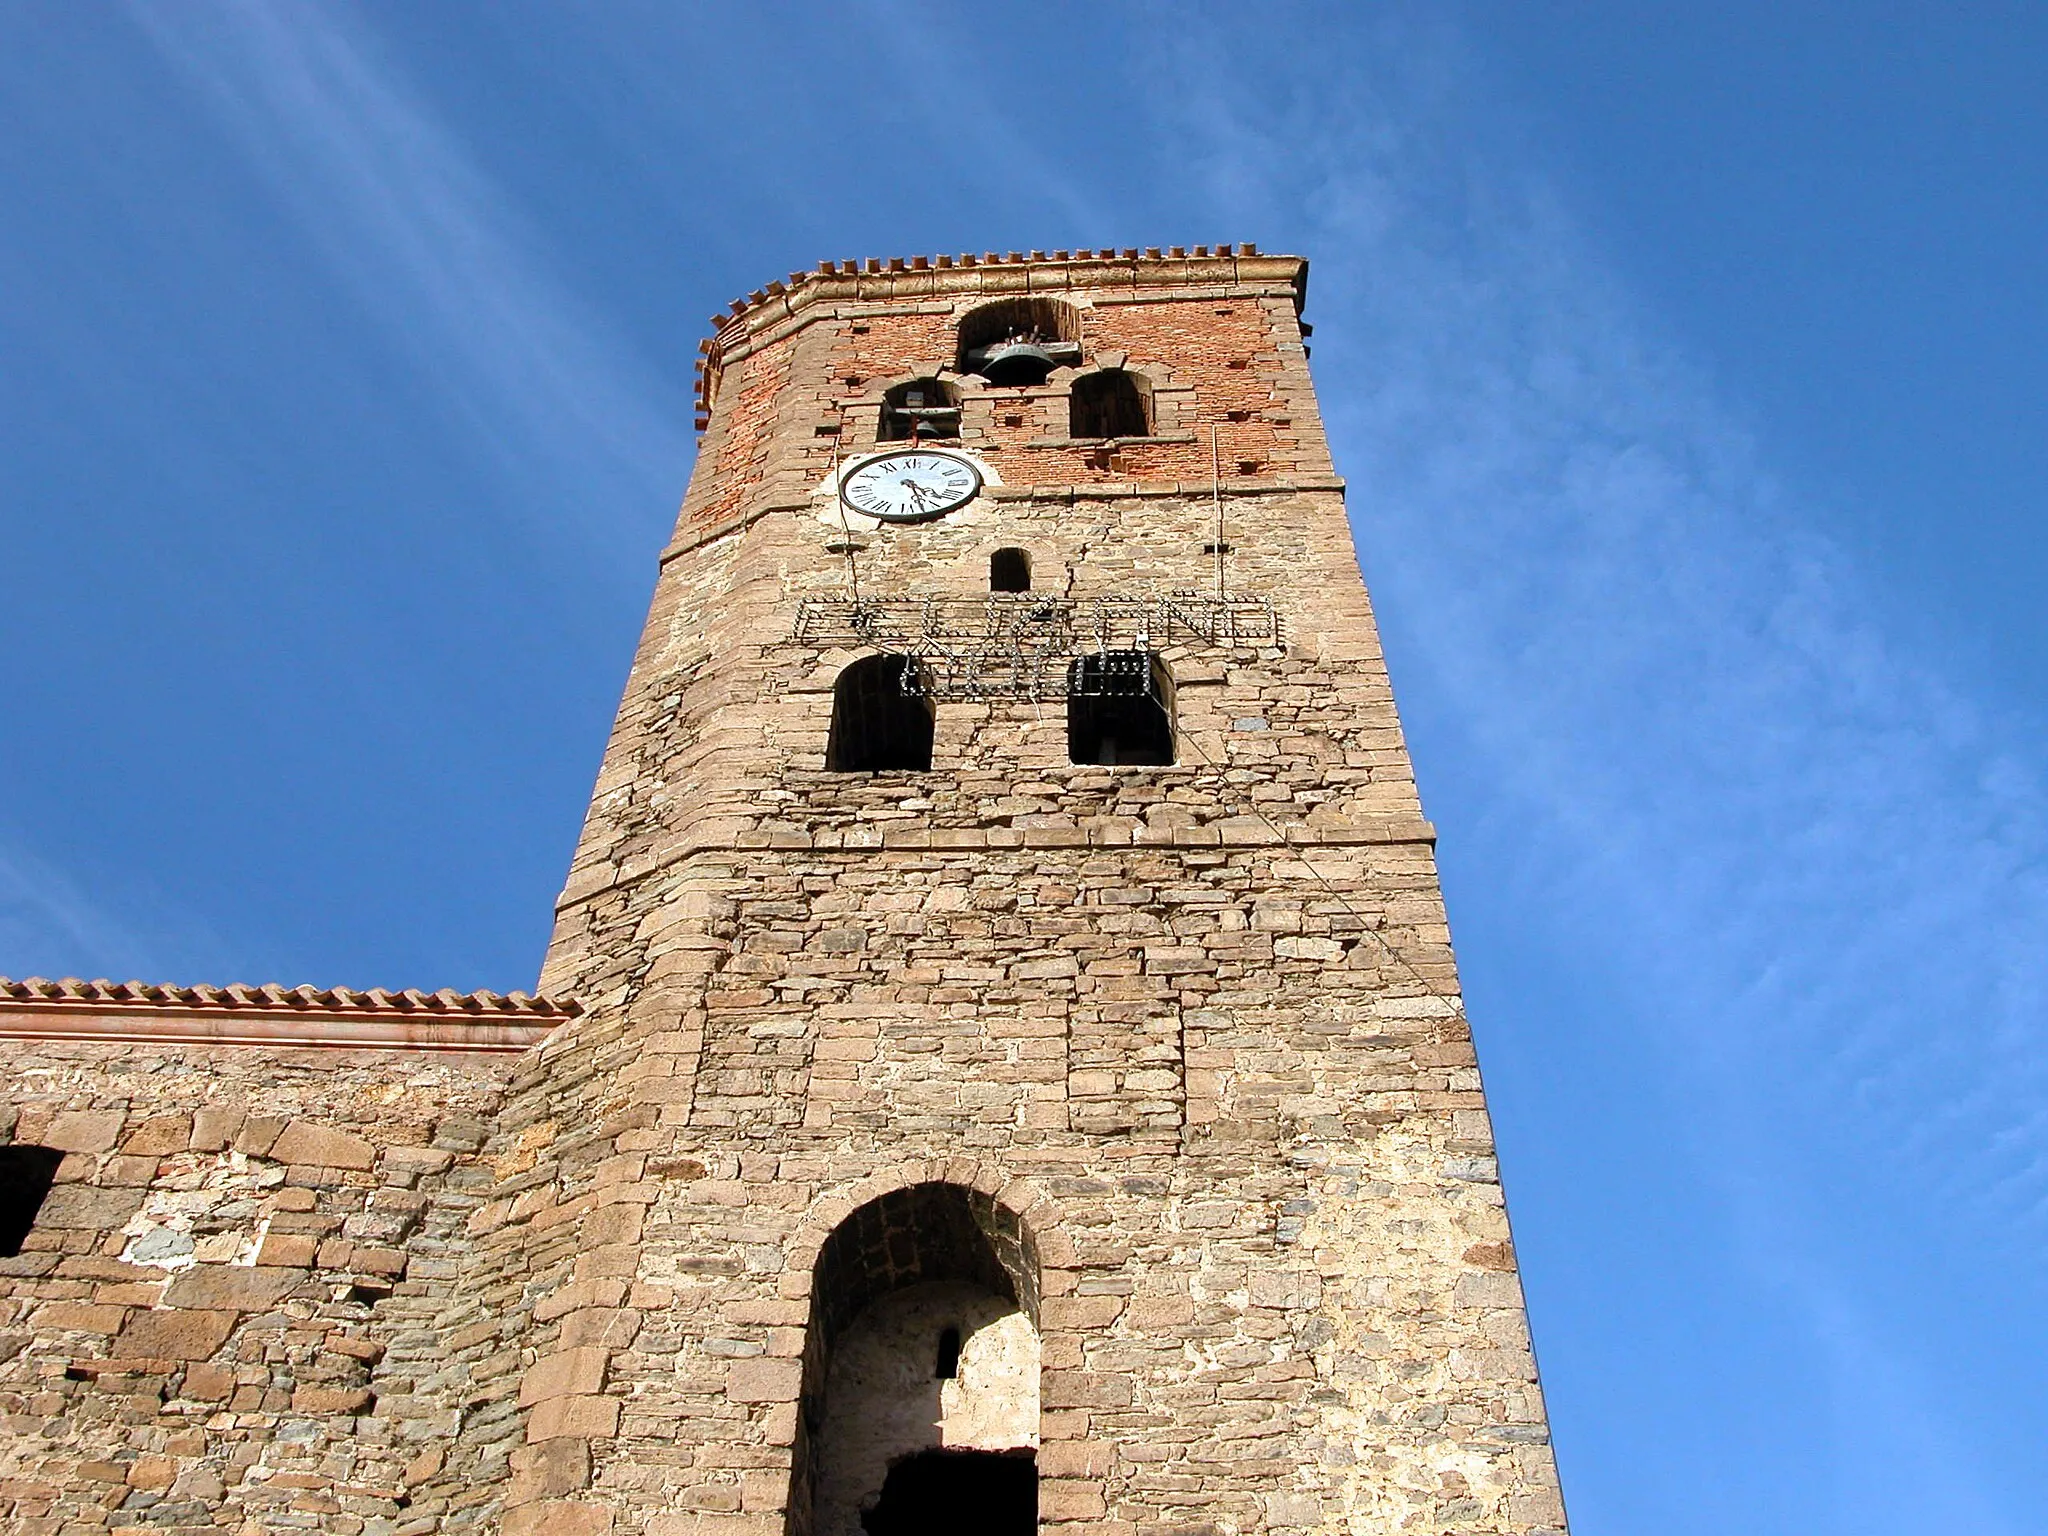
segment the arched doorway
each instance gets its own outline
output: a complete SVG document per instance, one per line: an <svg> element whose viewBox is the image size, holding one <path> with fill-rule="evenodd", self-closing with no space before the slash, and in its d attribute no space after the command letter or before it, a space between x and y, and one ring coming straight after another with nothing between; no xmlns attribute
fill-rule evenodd
<svg viewBox="0 0 2048 1536"><path fill-rule="evenodd" d="M918 1536L971 1523L981 1536L1029 1536L1036 1526L1039 1354L1036 1253L1020 1219L989 1197L958 1185L929 1183L891 1192L854 1211L825 1241L815 1269L789 1527L794 1536Z"/></svg>

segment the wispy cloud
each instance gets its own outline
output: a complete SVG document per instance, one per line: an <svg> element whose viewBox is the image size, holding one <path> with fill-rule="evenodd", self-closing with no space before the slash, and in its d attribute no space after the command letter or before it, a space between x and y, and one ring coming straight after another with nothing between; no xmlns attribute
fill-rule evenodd
<svg viewBox="0 0 2048 1536"><path fill-rule="evenodd" d="M0 955L67 953L90 955L128 946L128 935L66 876L19 850L0 847Z"/></svg>
<svg viewBox="0 0 2048 1536"><path fill-rule="evenodd" d="M1477 833L1575 950L1565 960L1632 994L1656 1043L1708 1097L1701 1152L1723 1170L1756 1266L1799 1295L1841 1375L1844 1398L1903 1369L1882 1329L1858 1317L1857 1287L1807 1242L1798 1190L1825 1169L1851 1199L1910 1212L1966 1242L1974 1262L2015 1262L2037 1249L2048 1215L2048 802L2037 734L1879 629L1867 577L1766 469L1729 411L1641 315L1526 164L1472 150L1483 131L1454 42L1427 28L1388 24L1376 42L1315 76L1241 63L1243 42L1191 31L1173 48L1154 107L1237 225L1281 232L1314 252L1319 384L1382 600L1400 607L1404 663L1455 710L1498 823ZM1880 1443L1959 1457L1967 1432L1934 1433L1907 1391L1870 1391L1862 1410L1889 1420ZM1972 1508L1969 1529L2014 1529L1992 1510Z"/></svg>
<svg viewBox="0 0 2048 1536"><path fill-rule="evenodd" d="M119 955L127 959L132 975L114 978L160 980L185 976L215 979L222 973L203 970L205 956L223 957L218 938L190 921L158 921L170 912L162 900L138 903L152 914L147 922L137 922L71 872L59 868L25 850L19 837L0 831L0 972L20 977L27 969L21 957L33 956L48 970L96 978L104 972L104 956Z"/></svg>
<svg viewBox="0 0 2048 1536"><path fill-rule="evenodd" d="M649 510L671 508L689 459L688 401L654 372L550 271L543 246L464 148L362 33L327 6L232 3L202 11L135 0L130 12L168 60L197 88L364 309L437 385L433 395L505 474L508 506L548 508L553 538L618 567L621 555L643 553Z"/></svg>

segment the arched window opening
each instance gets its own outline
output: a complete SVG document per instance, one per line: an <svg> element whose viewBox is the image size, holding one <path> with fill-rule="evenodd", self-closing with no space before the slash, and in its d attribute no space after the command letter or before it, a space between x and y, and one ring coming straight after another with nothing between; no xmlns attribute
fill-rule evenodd
<svg viewBox="0 0 2048 1536"><path fill-rule="evenodd" d="M998 387L1043 385L1056 367L1077 365L1081 359L1078 313L1068 304L1044 298L1015 298L984 305L966 314L960 322L957 361L959 372L976 374Z"/></svg>
<svg viewBox="0 0 2048 1536"><path fill-rule="evenodd" d="M956 440L960 434L960 410L957 391L947 383L933 378L923 378L895 386L886 392L881 409L878 441L924 440Z"/></svg>
<svg viewBox="0 0 2048 1536"><path fill-rule="evenodd" d="M1068 679L1068 744L1070 761L1077 764L1166 766L1175 762L1171 676L1162 660L1152 651L1101 651L1079 657L1070 664Z"/></svg>
<svg viewBox="0 0 2048 1536"><path fill-rule="evenodd" d="M833 712L827 748L826 769L839 772L930 771L934 730L934 708L919 686L921 674L914 658L901 655L876 655L854 662L842 671L835 683Z"/></svg>
<svg viewBox="0 0 2048 1536"><path fill-rule="evenodd" d="M1018 1216L984 1194L955 1185L931 1182L891 1192L851 1213L824 1243L813 1272L787 1530L797 1536L932 1536L968 1521L1008 1536L1029 1536L1036 1527L1039 1350L1036 1323L1039 1266L1034 1243Z"/></svg>
<svg viewBox="0 0 2048 1536"><path fill-rule="evenodd" d="M1148 386L1136 375L1121 369L1106 369L1075 379L1070 401L1070 437L1098 439L1125 437L1143 437L1151 435L1152 412Z"/></svg>
<svg viewBox="0 0 2048 1536"><path fill-rule="evenodd" d="M24 1144L0 1148L0 1259L18 1256L53 1184L63 1153L56 1148Z"/></svg>
<svg viewBox="0 0 2048 1536"><path fill-rule="evenodd" d="M990 591L995 592L1027 592L1031 590L1031 565L1029 553L1021 548L1003 548L993 552L990 558Z"/></svg>

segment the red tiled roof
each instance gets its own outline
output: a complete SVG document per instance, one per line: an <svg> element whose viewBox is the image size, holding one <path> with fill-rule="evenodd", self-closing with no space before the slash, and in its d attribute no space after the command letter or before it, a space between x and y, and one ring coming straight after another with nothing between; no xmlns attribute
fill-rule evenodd
<svg viewBox="0 0 2048 1536"><path fill-rule="evenodd" d="M435 991L262 986L173 986L131 982L0 978L0 1039L47 1043L72 1042L150 1049L172 1046L241 1046L277 1049L318 1048L405 1052L516 1053L534 1047L583 1010L577 1002L512 993Z"/></svg>
<svg viewBox="0 0 2048 1536"><path fill-rule="evenodd" d="M0 976L0 1007L8 1003L136 1006L281 1012L391 1013L486 1019L565 1020L582 1012L575 1001L543 998L516 991L504 994L485 991L462 993L446 988L436 991L297 987L288 989L276 984L179 987L130 981L28 978L20 981Z"/></svg>

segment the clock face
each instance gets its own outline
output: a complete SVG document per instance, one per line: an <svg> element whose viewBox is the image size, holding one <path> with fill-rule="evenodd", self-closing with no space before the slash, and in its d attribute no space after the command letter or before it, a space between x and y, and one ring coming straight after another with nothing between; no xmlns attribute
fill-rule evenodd
<svg viewBox="0 0 2048 1536"><path fill-rule="evenodd" d="M922 449L882 453L849 470L841 480L840 495L847 508L886 522L913 522L941 516L965 504L975 496L982 484L981 474L972 462L958 455Z"/></svg>

